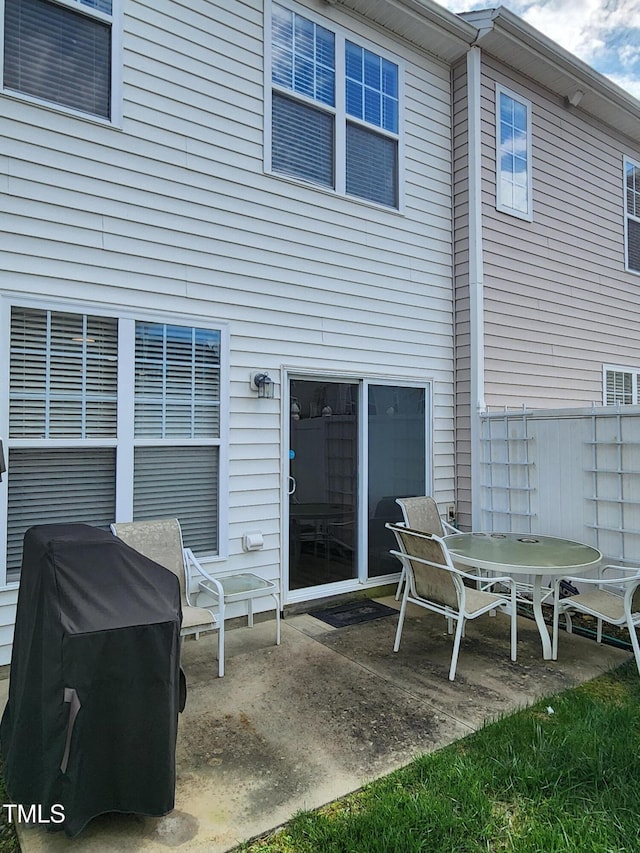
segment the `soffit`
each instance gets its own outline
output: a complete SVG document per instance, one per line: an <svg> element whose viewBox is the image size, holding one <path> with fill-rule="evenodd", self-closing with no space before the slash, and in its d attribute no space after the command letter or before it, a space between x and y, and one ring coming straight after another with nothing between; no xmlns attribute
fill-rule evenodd
<svg viewBox="0 0 640 853"><path fill-rule="evenodd" d="M388 31L397 35L449 64L454 62L464 56L477 34L477 29L466 21L430 0L324 0L331 5L335 5L358 14Z"/></svg>

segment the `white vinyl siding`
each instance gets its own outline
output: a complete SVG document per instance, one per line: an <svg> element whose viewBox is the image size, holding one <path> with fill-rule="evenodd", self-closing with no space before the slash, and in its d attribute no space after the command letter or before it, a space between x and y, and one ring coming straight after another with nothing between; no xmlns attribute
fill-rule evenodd
<svg viewBox="0 0 640 853"><path fill-rule="evenodd" d="M14 305L11 309L8 435L7 571L12 574L19 570L23 533L35 523L82 522L106 528L112 522L176 515L181 521L186 545L207 556L218 552L221 336L219 330ZM133 386L121 377L134 369ZM133 459L133 470L120 459ZM128 501L133 476L133 502Z"/></svg>
<svg viewBox="0 0 640 853"><path fill-rule="evenodd" d="M4 37L2 87L5 92L15 94L101 119L116 119L120 110L113 110L113 97L119 97L120 63L120 0L4 0L2 8Z"/></svg>
<svg viewBox="0 0 640 853"><path fill-rule="evenodd" d="M325 20L302 14L300 9L272 3L267 33L271 35L266 55L265 76L272 83L266 92L265 158L268 171L310 182L339 193L394 208L400 204L399 180L400 154L401 77L399 63L382 55L377 47L356 43L351 34Z"/></svg>
<svg viewBox="0 0 640 853"><path fill-rule="evenodd" d="M588 406L603 399L602 364L639 364L640 356L640 307L637 276L625 270L622 163L625 154L640 162L640 150L634 153L627 138L591 119L580 110L568 109L558 98L483 54L482 112L485 375L485 400L490 409L508 407L549 408ZM495 158L495 82L529 99L535 128L534 140L535 218L533 224L495 211L495 185L491 171Z"/></svg>
<svg viewBox="0 0 640 853"><path fill-rule="evenodd" d="M617 404L622 405L632 405L638 403L638 376L640 371L622 367L610 366L605 366L603 370L604 374L604 387L603 391L604 405L608 406Z"/></svg>
<svg viewBox="0 0 640 853"><path fill-rule="evenodd" d="M640 163L624 158L625 209L625 219L626 267L630 272L640 273Z"/></svg>
<svg viewBox="0 0 640 853"><path fill-rule="evenodd" d="M123 132L7 98L3 104L8 156L0 167L3 207L2 227L12 235L3 258L2 292L30 293L40 300L85 304L86 312L112 315L125 308L131 316L184 325L227 324L230 343L227 389L230 410L221 444L220 524L229 549L214 565L221 571L251 570L270 580L278 580L283 551L281 512L283 481L281 402L283 369L369 377L390 382L433 382L434 487L439 500L451 501L453 486L453 426L451 248L451 124L449 67L346 14L338 6L325 9L356 44L376 46L380 55L396 58L403 68L402 111L405 207L402 213L264 173L264 5L262 0L178 0L167 5L144 0L125 4L125 74L127 83ZM249 375L267 370L276 383L274 400L259 399L249 388ZM264 548L248 553L242 552L242 535L255 529L263 532ZM5 355L0 351L0 400ZM134 506L133 483L129 481L128 506ZM303 10L307 18L318 5L307 3ZM0 485L1 504L7 477ZM0 416L0 436L7 436Z"/></svg>
<svg viewBox="0 0 640 853"><path fill-rule="evenodd" d="M498 210L528 220L532 220L532 177L531 154L532 147L531 102L496 84L496 206Z"/></svg>

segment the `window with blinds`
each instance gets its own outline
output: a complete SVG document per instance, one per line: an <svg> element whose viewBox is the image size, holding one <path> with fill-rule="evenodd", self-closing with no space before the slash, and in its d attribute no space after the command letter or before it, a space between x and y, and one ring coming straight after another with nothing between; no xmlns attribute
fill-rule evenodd
<svg viewBox="0 0 640 853"><path fill-rule="evenodd" d="M626 265L628 270L640 273L640 164L625 159L624 167L625 171L625 203L626 225Z"/></svg>
<svg viewBox="0 0 640 853"><path fill-rule="evenodd" d="M10 325L7 546L8 580L14 579L20 567L23 533L34 524L80 522L108 529L110 522L175 516L181 520L185 544L203 556L219 552L219 514L221 410L221 330L16 306L12 307ZM131 365L135 376L119 388L118 364Z"/></svg>
<svg viewBox="0 0 640 853"><path fill-rule="evenodd" d="M273 4L271 18L271 140L270 163L272 171L396 209L399 205L399 65L347 39L340 30L333 31L284 6Z"/></svg>
<svg viewBox="0 0 640 853"><path fill-rule="evenodd" d="M638 371L626 370L619 368L605 368L605 386L604 391L605 405L631 405L638 402L637 385Z"/></svg>
<svg viewBox="0 0 640 853"><path fill-rule="evenodd" d="M4 46L3 87L7 89L103 118L111 118L112 16L112 0L71 0L63 5L52 0L4 0Z"/></svg>

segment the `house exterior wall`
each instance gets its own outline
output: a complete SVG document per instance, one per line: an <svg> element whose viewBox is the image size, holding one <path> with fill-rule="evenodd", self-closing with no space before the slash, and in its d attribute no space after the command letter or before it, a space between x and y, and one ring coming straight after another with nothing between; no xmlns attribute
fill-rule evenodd
<svg viewBox="0 0 640 853"><path fill-rule="evenodd" d="M485 394L488 407L519 406L534 408L589 405L602 403L603 364L637 366L640 362L640 305L637 299L640 276L625 270L623 156L640 157L639 146L577 109L566 107L561 99L483 54L482 106L484 294L485 298ZM495 210L495 86L497 82L532 103L533 220L529 222Z"/></svg>
<svg viewBox="0 0 640 853"><path fill-rule="evenodd" d="M252 570L269 579L280 578L282 558L281 509L283 479L280 380L284 369L416 381L433 380L433 480L435 497L449 502L453 495L453 378L451 216L451 101L449 68L331 6L321 7L329 20L398 57L404 76L404 211L393 211L266 174L263 160L264 50L264 10L261 0L199 0L125 4L123 118L121 130L8 95L1 96L3 153L0 159L4 238L0 274L0 303L26 299L68 310L126 311L145 320L149 312L172 323L202 318L223 324L229 335L229 431L227 447L228 489L221 491L229 554L218 570ZM274 400L256 400L247 384L253 368L268 371L277 384ZM248 554L241 551L242 534L257 527L264 533L265 548ZM15 601L16 584L5 587L8 614ZM0 435L7 436L7 411L2 409ZM9 641L5 636L0 663L8 663ZM6 309L1 353L7 353ZM6 506L6 477L0 485L2 506Z"/></svg>
<svg viewBox="0 0 640 853"><path fill-rule="evenodd" d="M467 75L466 63L462 62L454 67L452 75L453 97L453 192L454 214L454 307L455 353L455 441L456 463L456 516L458 523L469 527L471 516L471 348L469 280L469 163Z"/></svg>

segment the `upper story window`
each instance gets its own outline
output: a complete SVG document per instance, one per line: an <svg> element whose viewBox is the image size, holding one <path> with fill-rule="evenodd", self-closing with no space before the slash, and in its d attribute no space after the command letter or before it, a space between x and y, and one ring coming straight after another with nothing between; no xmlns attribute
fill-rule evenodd
<svg viewBox="0 0 640 853"><path fill-rule="evenodd" d="M114 30L115 6L120 0L4 0L4 37L3 90L8 91L103 119L113 119L114 44L117 40Z"/></svg>
<svg viewBox="0 0 640 853"><path fill-rule="evenodd" d="M611 366L604 366L604 405L632 405L638 403L638 376L640 371L623 367Z"/></svg>
<svg viewBox="0 0 640 853"><path fill-rule="evenodd" d="M394 208L399 207L399 160L400 78L398 64L358 43L351 41L339 30L333 30L290 9L273 3L271 19L271 170L346 194Z"/></svg>
<svg viewBox="0 0 640 853"><path fill-rule="evenodd" d="M629 271L640 272L640 163L625 159L624 165L625 189L626 251L626 266Z"/></svg>
<svg viewBox="0 0 640 853"><path fill-rule="evenodd" d="M529 102L496 84L496 206L498 210L528 220L532 220L531 134L531 106Z"/></svg>

